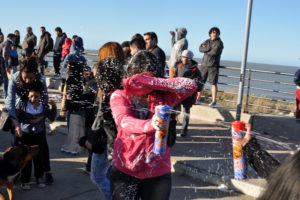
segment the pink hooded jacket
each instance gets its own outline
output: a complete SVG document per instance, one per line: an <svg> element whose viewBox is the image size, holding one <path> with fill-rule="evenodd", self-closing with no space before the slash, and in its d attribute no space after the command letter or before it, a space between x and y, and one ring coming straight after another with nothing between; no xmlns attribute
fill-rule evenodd
<svg viewBox="0 0 300 200"><path fill-rule="evenodd" d="M154 141L155 135L155 130L151 125L152 117L155 111L155 107L158 105L167 105L174 106L195 92L197 88L197 84L193 80L186 78L180 78L166 79L146 76L138 74L123 80L124 90L117 90L112 93L110 101L111 110L118 129L118 134L114 144L114 150L113 165L122 172L131 176L141 179L150 178L160 176L170 172L171 168L170 156L171 154L171 149L167 146L166 152L163 156L153 154ZM137 95L143 95L148 94L149 118L145 120L137 118L131 98L132 94ZM164 92L154 92L159 90Z"/></svg>

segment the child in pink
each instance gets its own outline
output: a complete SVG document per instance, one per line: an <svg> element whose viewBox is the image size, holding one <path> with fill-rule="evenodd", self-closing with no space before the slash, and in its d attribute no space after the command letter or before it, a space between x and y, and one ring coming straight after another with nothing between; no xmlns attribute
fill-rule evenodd
<svg viewBox="0 0 300 200"><path fill-rule="evenodd" d="M62 60L64 60L65 56L69 54L72 43L72 40L69 38L65 38L65 41L62 47Z"/></svg>

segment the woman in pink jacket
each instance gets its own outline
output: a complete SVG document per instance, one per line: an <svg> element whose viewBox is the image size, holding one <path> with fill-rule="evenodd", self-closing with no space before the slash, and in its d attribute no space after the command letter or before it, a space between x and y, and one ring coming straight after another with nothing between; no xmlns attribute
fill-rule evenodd
<svg viewBox="0 0 300 200"><path fill-rule="evenodd" d="M193 80L185 78L175 78L171 79L157 78L158 72L157 68L158 64L154 55L146 51L140 51L133 56L126 70L127 79L123 79L123 90L117 90L112 93L110 102L112 113L118 129L118 134L115 140L114 149L113 166L111 172L111 191L113 199L153 199L157 200L164 199L168 199L171 191L171 163L170 159L171 149L167 146L165 155L157 155L153 154L155 131L156 131L153 124L157 124L156 129L164 126L162 120L158 117L154 117L155 107L159 105L165 105L174 106L196 91L197 85Z"/></svg>

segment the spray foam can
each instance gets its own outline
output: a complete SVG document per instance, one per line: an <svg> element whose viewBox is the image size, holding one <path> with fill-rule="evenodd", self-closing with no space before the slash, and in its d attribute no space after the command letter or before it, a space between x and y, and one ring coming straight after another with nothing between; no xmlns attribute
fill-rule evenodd
<svg viewBox="0 0 300 200"><path fill-rule="evenodd" d="M166 151L167 141L168 127L170 118L171 108L170 106L166 105L160 105L162 106L157 106L158 112L157 110L158 117L162 118L166 123L168 125L162 130L156 131L155 135L154 150L154 154L160 155L164 155Z"/></svg>
<svg viewBox="0 0 300 200"><path fill-rule="evenodd" d="M246 131L245 127L245 123L241 121L235 121L233 122L232 123L232 138L233 152L234 172L234 178L238 180L242 180L247 178L247 164L246 159L244 155L242 150L242 146L238 140L244 138Z"/></svg>

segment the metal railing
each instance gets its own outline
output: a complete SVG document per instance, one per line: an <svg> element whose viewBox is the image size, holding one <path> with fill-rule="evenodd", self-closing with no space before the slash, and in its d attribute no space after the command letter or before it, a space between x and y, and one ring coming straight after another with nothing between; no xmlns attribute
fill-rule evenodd
<svg viewBox="0 0 300 200"><path fill-rule="evenodd" d="M287 98L274 98L266 96L251 95L251 97L257 98L258 99L267 100L270 102L274 102L274 104L278 102L295 105L295 93L280 90L270 89L271 88L256 87L252 86L252 81L269 84L283 85L287 86L291 86L296 87L293 83L281 81L273 80L267 80L255 78L252 78L252 74L255 73L263 74L276 75L290 77L291 81L294 74L289 73L277 72L268 71L253 69L246 69L246 74L247 76L244 81L247 83L244 87L246 90L246 97L244 100L244 111L248 111L250 105L251 106L265 108L270 109L274 109L270 106L254 104L249 103L250 91L251 90L258 91L262 91L269 92L275 94L279 94L284 95L289 97ZM217 84L229 86L232 88L238 88L238 84L225 83L221 81ZM222 74L218 75L221 77L236 79L238 80L241 78L238 76L234 76ZM240 71L240 68L234 67L220 66L221 69L234 70ZM294 112L294 110L289 109L277 108L277 110L288 112ZM237 96L237 93L232 93L231 91L231 94L236 94ZM225 101L229 101L231 100L227 100ZM274 79L276 78L275 76Z"/></svg>
<svg viewBox="0 0 300 200"><path fill-rule="evenodd" d="M252 81L269 84L283 85L288 86L296 86L292 83L282 81L261 79L255 78L251 78L253 73L275 75L283 76L287 77L291 77L291 81L294 74L279 72L266 71L262 70L252 69L247 68L246 71L245 85L244 88L246 89L244 101L244 111L248 111L249 106L265 108L269 109L273 109L274 106L259 105L257 104L249 103L249 98L251 97L259 99L266 100L270 102L274 102L274 104L278 102L295 105L295 93L279 90L268 88L252 86ZM238 96L237 95L237 90L239 86L238 83L240 76L228 75L219 73L219 80L218 84L226 86L227 88L236 89L236 92L226 91L226 93ZM268 92L274 94L279 94L284 95L289 97L287 98L275 98L268 96L262 96L251 94L250 95L250 91L255 91ZM89 57L88 61L94 65L97 61L97 54L85 53L84 55ZM225 70L229 70L240 71L240 68L236 67L220 66L220 69ZM222 78L234 79L238 80L235 85L233 82L229 83L224 82ZM291 109L277 108L279 110L286 112L295 112ZM237 103L233 99L222 99L228 102ZM52 57L52 55L47 55L48 58ZM273 96L275 95L270 95Z"/></svg>

